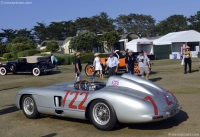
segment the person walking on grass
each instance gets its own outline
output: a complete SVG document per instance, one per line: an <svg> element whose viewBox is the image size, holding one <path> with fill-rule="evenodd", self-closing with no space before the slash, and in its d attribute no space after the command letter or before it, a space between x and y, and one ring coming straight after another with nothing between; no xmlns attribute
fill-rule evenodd
<svg viewBox="0 0 200 137"><path fill-rule="evenodd" d="M109 56L110 56L107 61L107 65L106 70L107 70L109 66L109 76L116 75L116 73L118 70L118 66L119 62L117 57L115 57L113 52L109 52Z"/></svg>
<svg viewBox="0 0 200 137"><path fill-rule="evenodd" d="M134 69L135 57L134 59L133 54L131 50L128 50L128 54L125 59L126 68L126 72L132 74L134 74Z"/></svg>
<svg viewBox="0 0 200 137"><path fill-rule="evenodd" d="M191 62L192 55L190 49L190 47L188 46L186 46L186 50L184 54L184 64L185 62L184 67L184 74L188 73L187 72L187 63L189 67L189 73L191 73L191 69L192 61Z"/></svg>
<svg viewBox="0 0 200 137"><path fill-rule="evenodd" d="M102 68L101 61L99 55L99 53L95 53L94 55L95 57L93 63L94 68L95 66L95 71L93 75L94 76L95 76L97 72L98 72L101 79L103 79Z"/></svg>
<svg viewBox="0 0 200 137"><path fill-rule="evenodd" d="M137 58L137 63L138 61L139 65L140 76L141 74L143 79L145 76L146 73L146 78L148 81L151 66L150 65L150 61L148 57L147 56L146 54L145 56L143 51L141 51Z"/></svg>
<svg viewBox="0 0 200 137"><path fill-rule="evenodd" d="M82 77L81 70L82 72L81 58L81 54L82 53L78 52L76 54L75 64L74 62L75 66L75 70L76 80L74 81L78 82L81 81Z"/></svg>

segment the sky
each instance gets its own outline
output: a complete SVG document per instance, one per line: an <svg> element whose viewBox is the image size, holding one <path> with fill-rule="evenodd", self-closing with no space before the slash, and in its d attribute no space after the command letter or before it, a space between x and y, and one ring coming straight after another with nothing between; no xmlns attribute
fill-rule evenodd
<svg viewBox="0 0 200 137"><path fill-rule="evenodd" d="M0 0L0 32L2 28L3 29L25 29L23 28L32 29L36 24L37 26L36 22L41 22L47 25L51 22L57 22L62 21L75 20L79 17L91 17L95 15L99 15L102 12L106 12L110 17L114 19L120 15L120 14L127 15L131 13L140 14L150 15L158 22L164 20L168 17L175 14L179 15L183 15L189 17L196 14L200 9L200 0Z"/></svg>

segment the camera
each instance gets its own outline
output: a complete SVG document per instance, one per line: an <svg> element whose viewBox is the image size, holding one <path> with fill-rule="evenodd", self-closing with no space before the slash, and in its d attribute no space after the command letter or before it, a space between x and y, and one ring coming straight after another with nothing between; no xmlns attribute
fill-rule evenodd
<svg viewBox="0 0 200 137"><path fill-rule="evenodd" d="M141 59L141 62L145 61L143 60L145 59Z"/></svg>

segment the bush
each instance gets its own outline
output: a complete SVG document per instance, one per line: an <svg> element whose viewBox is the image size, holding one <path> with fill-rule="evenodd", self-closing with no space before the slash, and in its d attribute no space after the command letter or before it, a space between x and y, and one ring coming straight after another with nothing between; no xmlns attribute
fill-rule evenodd
<svg viewBox="0 0 200 137"><path fill-rule="evenodd" d="M3 58L10 59L8 58L12 58L12 57L11 53L4 53L3 56Z"/></svg>
<svg viewBox="0 0 200 137"><path fill-rule="evenodd" d="M63 56L65 57L61 56L57 56L59 55L55 56L58 60L58 65L69 65L70 63L70 57L68 56Z"/></svg>
<svg viewBox="0 0 200 137"><path fill-rule="evenodd" d="M18 55L17 53L18 57L32 56L40 52L35 49L29 49L31 50L26 50L19 52L18 51Z"/></svg>
<svg viewBox="0 0 200 137"><path fill-rule="evenodd" d="M109 57L109 54L108 53L104 54L102 53L98 55L100 56L98 57L102 58L105 57Z"/></svg>
<svg viewBox="0 0 200 137"><path fill-rule="evenodd" d="M81 53L81 63L87 63L92 60L94 59L94 53ZM76 58L76 55L72 55L71 57L70 55L70 63L74 62L72 63L74 63Z"/></svg>

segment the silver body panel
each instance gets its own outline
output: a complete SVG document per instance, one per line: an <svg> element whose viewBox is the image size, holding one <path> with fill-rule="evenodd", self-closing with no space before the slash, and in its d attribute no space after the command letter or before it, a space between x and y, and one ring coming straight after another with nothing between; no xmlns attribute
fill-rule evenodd
<svg viewBox="0 0 200 137"><path fill-rule="evenodd" d="M29 88L21 90L16 96L16 106L21 109L20 103L23 95L32 95L36 103L38 111L43 114L54 115L58 116L75 118L82 119L87 119L86 114L87 109L92 101L99 99L105 100L111 104L115 111L118 121L122 123L140 123L156 121L162 120L171 117L176 114L181 110L181 107L176 99L174 95L168 92L163 88L150 81L140 78L140 77L127 74L123 74L121 77L117 76L113 76L109 78L107 82L105 87L99 90L93 91L86 91L78 90L74 89L74 82L65 82L57 84L52 86L41 88ZM59 105L56 105L55 97L59 97ZM63 113L57 113L61 111Z"/></svg>

